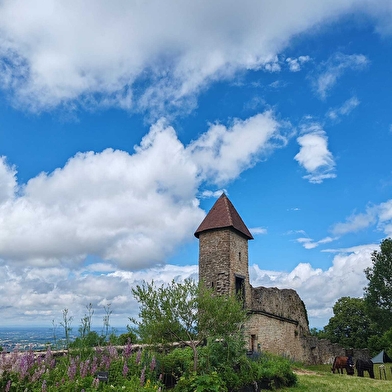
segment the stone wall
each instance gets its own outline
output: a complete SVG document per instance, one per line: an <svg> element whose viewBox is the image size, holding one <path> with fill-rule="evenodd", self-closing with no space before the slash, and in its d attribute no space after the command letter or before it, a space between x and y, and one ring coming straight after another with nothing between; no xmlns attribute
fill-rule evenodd
<svg viewBox="0 0 392 392"><path fill-rule="evenodd" d="M260 287L254 288L252 286L252 295L251 310L257 312L262 312L268 315L269 314L277 316L288 321L296 321L298 325L298 335L303 336L309 336L309 329L306 308L303 302L295 290L289 289L284 289Z"/></svg>
<svg viewBox="0 0 392 392"><path fill-rule="evenodd" d="M230 245L230 239L228 230L219 230L200 233L199 240L199 279L204 282L207 287L214 288L219 294L226 295L230 293L230 281L229 277L230 273L229 255Z"/></svg>
<svg viewBox="0 0 392 392"><path fill-rule="evenodd" d="M332 343L328 340L310 336L306 308L303 302L295 290L260 287L255 288L251 287L252 297L251 307L249 311L250 317L245 329L246 336L248 340L250 349L256 351L263 351L287 357L308 364L332 364L335 356L348 356L348 349ZM370 355L367 349L359 350L351 349L354 360L361 359L370 359Z"/></svg>
<svg viewBox="0 0 392 392"><path fill-rule="evenodd" d="M202 232L199 236L199 279L204 282L207 287L214 288L217 293L226 295L235 293L236 283L236 278L243 279L246 307L249 308L251 301L251 287L249 283L248 260L248 246L247 239L233 230L228 228L224 229Z"/></svg>
<svg viewBox="0 0 392 392"><path fill-rule="evenodd" d="M333 364L334 358L337 356L344 356L353 355L354 362L358 359L362 359L366 360L371 359L371 357L368 349L360 349L344 348L336 343L332 343L326 339L319 339L315 337L310 336L303 339L304 353L304 357L303 362L311 364Z"/></svg>
<svg viewBox="0 0 392 392"><path fill-rule="evenodd" d="M267 352L288 357L294 360L302 361L305 356L304 350L304 346L302 343L302 338L299 333L298 325L294 322L289 322L263 314L253 313L250 317L245 329L246 336L249 341L249 347L255 351Z"/></svg>

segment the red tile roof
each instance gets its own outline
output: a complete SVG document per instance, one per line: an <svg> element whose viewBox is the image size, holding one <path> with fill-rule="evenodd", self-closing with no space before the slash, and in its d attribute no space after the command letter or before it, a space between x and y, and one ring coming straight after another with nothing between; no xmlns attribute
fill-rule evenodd
<svg viewBox="0 0 392 392"><path fill-rule="evenodd" d="M200 233L209 230L224 228L232 228L239 232L243 235L249 239L253 239L253 237L244 223L242 219L227 196L223 193L218 199L213 206L198 228L194 234L198 239Z"/></svg>

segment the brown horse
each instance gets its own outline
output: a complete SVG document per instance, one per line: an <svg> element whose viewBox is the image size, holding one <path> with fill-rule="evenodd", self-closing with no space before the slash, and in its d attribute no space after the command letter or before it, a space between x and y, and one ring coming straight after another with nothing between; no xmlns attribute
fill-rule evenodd
<svg viewBox="0 0 392 392"><path fill-rule="evenodd" d="M334 360L333 365L331 369L334 374L337 369L338 373L344 374L342 373L345 368L348 375L353 375L354 373L354 368L352 364L348 362L348 357L342 356L336 356Z"/></svg>

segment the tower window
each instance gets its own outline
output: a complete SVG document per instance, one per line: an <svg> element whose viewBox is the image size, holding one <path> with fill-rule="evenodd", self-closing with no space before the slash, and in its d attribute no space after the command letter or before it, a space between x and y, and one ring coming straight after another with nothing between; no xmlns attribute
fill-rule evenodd
<svg viewBox="0 0 392 392"><path fill-rule="evenodd" d="M239 257L239 261L241 261L241 253L240 251L238 255Z"/></svg>

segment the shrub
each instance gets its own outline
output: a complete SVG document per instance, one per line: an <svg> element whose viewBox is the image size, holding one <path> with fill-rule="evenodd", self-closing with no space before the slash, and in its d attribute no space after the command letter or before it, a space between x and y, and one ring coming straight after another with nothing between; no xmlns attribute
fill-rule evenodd
<svg viewBox="0 0 392 392"><path fill-rule="evenodd" d="M182 376L179 380L174 390L180 392L227 392L228 390L226 384L218 374L217 372L212 372L208 374L203 374L199 375L195 373L189 376Z"/></svg>
<svg viewBox="0 0 392 392"><path fill-rule="evenodd" d="M263 354L256 360L248 362L249 367L245 375L248 374L248 383L252 383L253 381L262 382L276 388L296 386L297 380L297 376L292 372L290 363L287 359L269 354Z"/></svg>
<svg viewBox="0 0 392 392"><path fill-rule="evenodd" d="M184 348L177 348L170 352L166 354L160 354L157 356L159 365L159 370L163 376L163 380L166 386L173 386L179 380L181 376L191 373L193 368L193 350L189 347Z"/></svg>

